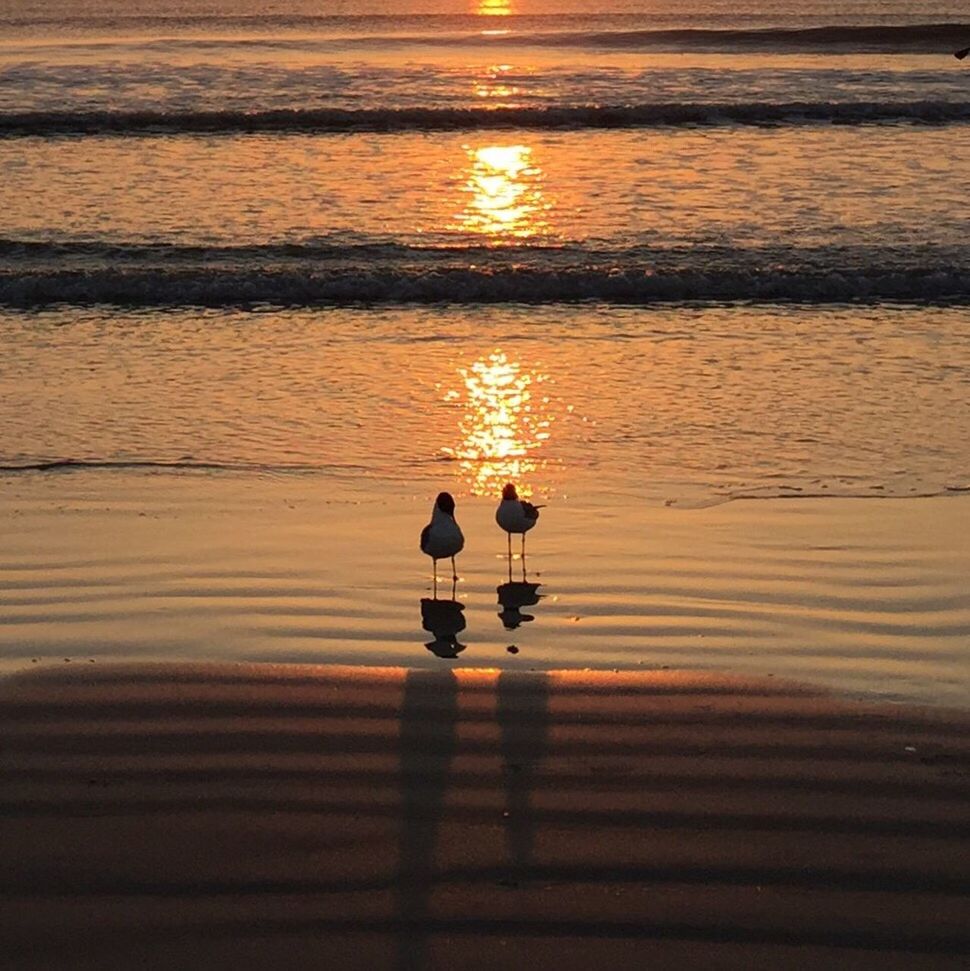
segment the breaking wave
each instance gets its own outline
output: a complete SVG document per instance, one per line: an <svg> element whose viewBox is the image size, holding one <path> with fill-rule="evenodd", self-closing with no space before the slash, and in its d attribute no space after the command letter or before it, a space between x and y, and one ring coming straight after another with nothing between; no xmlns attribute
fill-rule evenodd
<svg viewBox="0 0 970 971"><path fill-rule="evenodd" d="M567 244L559 244L498 247L441 244L417 246L388 240L349 241L331 237L290 242L216 245L210 244L189 244L159 241L63 240L37 240L0 237L0 257L15 260L93 260L158 263L196 261L282 260L303 259L317 261L407 259L411 261L435 260L451 256L465 259L494 257L497 252L512 254L525 258L550 255L593 256L598 252ZM617 251L603 250L602 254L614 256Z"/></svg>
<svg viewBox="0 0 970 971"><path fill-rule="evenodd" d="M945 53L970 42L970 24L957 22L909 24L837 24L806 26L761 26L759 17L743 14L734 16L734 26L719 27L710 18L705 26L683 26L683 20L663 26L664 14L654 16L655 27L641 28L644 19L635 15L600 15L591 23L588 15L502 17L501 30L482 31L479 17L459 15L366 16L296 15L221 16L182 14L175 16L53 17L45 16L3 18L6 26L20 30L54 25L86 29L99 28L96 41L100 47L115 42L106 38L106 29L125 31L124 44L148 49L178 46L183 48L252 45L286 48L344 48L430 46L471 46L491 48L535 47L673 51L691 50L720 52L745 51L824 52ZM147 29L166 32L164 38L140 39L129 33ZM199 31L230 31L230 37L198 37ZM287 35L296 30L301 36Z"/></svg>
<svg viewBox="0 0 970 971"><path fill-rule="evenodd" d="M970 101L938 101L892 102L867 101L861 102L804 102L676 103L539 107L463 108L286 109L248 112L225 111L160 112L156 111L37 111L0 113L0 137L83 135L292 133L382 133L412 131L452 131L512 128L530 130L630 129L634 128L739 125L754 126L816 124L863 125L893 123L940 125L970 122Z"/></svg>
<svg viewBox="0 0 970 971"><path fill-rule="evenodd" d="M0 274L0 304L24 309L68 303L74 305L246 307L256 305L291 306L361 306L387 304L537 304L591 302L636 305L682 301L839 303L854 302L949 303L970 304L970 266L903 268L875 264L851 269L756 269L745 267L647 269L614 267L523 267L511 265L493 267L320 267L296 270L195 267L168 271L102 268L91 270L27 270Z"/></svg>
<svg viewBox="0 0 970 971"><path fill-rule="evenodd" d="M581 46L613 48L730 51L738 49L764 51L776 50L818 52L826 49L912 53L948 52L951 46L962 46L970 32L970 25L961 23L938 23L903 25L831 25L810 27L732 28L693 28L549 33L523 37L520 41L558 46Z"/></svg>

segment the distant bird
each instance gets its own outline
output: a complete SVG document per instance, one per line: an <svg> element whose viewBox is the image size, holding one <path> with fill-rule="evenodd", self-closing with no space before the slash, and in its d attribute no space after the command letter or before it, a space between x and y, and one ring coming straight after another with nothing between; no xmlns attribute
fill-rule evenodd
<svg viewBox="0 0 970 971"><path fill-rule="evenodd" d="M966 58L970 53L970 47L968 47L955 52L954 55L957 59L962 60Z"/></svg>
<svg viewBox="0 0 970 971"><path fill-rule="evenodd" d="M502 499L496 511L496 522L508 535L509 572L511 577L511 562L512 558L511 537L512 533L522 534L521 554L523 563L523 576L525 572L525 533L534 527L538 520L540 506L536 506L524 500L519 499L514 484L509 483L503 488Z"/></svg>
<svg viewBox="0 0 970 971"><path fill-rule="evenodd" d="M437 497L433 508L431 522L421 531L420 542L420 550L433 559L434 577L434 596L437 597L437 560L450 557L453 570L453 583L458 580L454 557L464 548L464 536L454 516L455 502L450 493L442 492Z"/></svg>

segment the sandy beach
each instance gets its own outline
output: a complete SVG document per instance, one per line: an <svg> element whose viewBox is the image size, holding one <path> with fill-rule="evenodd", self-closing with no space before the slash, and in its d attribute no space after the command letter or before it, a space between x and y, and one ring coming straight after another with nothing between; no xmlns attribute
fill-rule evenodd
<svg viewBox="0 0 970 971"><path fill-rule="evenodd" d="M802 686L691 673L496 672L264 665L69 665L10 676L0 684L4 968L363 967L741 967L940 968L961 966L970 947L970 869L965 851L970 822L970 716L964 713L852 702Z"/></svg>

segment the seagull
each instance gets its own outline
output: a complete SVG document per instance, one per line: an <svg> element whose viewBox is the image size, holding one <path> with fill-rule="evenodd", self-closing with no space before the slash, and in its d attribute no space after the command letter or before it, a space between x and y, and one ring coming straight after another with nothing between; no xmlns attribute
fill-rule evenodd
<svg viewBox="0 0 970 971"><path fill-rule="evenodd" d="M450 557L453 569L453 585L458 580L454 558L464 547L464 536L454 517L455 501L450 493L442 492L437 495L432 511L431 521L422 530L420 538L420 551L433 558L434 570L434 596L437 597L437 559Z"/></svg>
<svg viewBox="0 0 970 971"><path fill-rule="evenodd" d="M519 533L522 537L521 555L524 575L525 571L525 533L536 525L541 507L519 499L514 484L509 483L503 488L502 499L496 511L496 522L508 535L508 545L509 573L511 578L511 563L512 559L511 538L512 533Z"/></svg>

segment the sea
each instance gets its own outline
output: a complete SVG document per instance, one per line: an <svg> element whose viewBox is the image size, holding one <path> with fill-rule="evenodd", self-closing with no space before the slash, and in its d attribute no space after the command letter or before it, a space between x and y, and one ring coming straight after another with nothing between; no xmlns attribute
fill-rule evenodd
<svg viewBox="0 0 970 971"><path fill-rule="evenodd" d="M698 668L811 680L846 692L933 704L970 705L970 57L970 13L964 0L613 0L403 0L315 3L304 0L0 0L0 667L169 659L424 666ZM466 538L453 591L450 563L438 563L438 585L416 542L439 490L454 493ZM543 508L522 560L492 518L506 481ZM462 608L449 653L424 623L435 596ZM539 584L510 616L502 585Z"/></svg>

